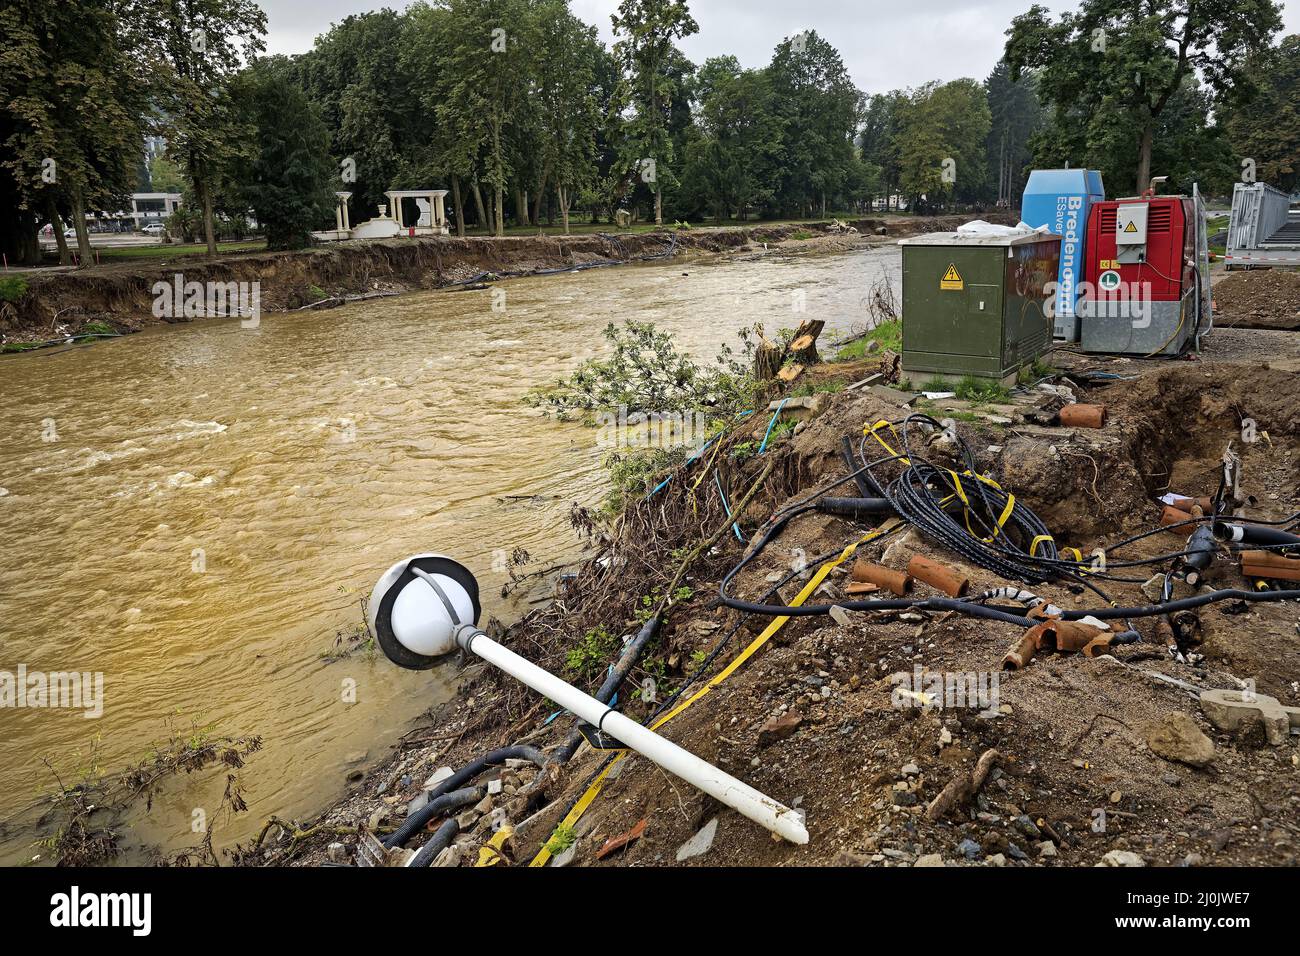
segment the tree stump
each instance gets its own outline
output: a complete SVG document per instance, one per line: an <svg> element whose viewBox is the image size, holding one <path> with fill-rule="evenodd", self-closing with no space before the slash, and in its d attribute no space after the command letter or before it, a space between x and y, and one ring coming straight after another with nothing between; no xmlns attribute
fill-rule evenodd
<svg viewBox="0 0 1300 956"><path fill-rule="evenodd" d="M772 342L764 339L759 342L755 352L754 371L755 378L759 381L766 381L776 377L779 373L783 363L785 350L779 342Z"/></svg>
<svg viewBox="0 0 1300 956"><path fill-rule="evenodd" d="M787 383L791 382L809 366L821 362L815 343L825 326L824 320L808 320L801 323L790 342L784 345L761 338L755 352L754 373L757 380L762 381L778 378Z"/></svg>
<svg viewBox="0 0 1300 956"><path fill-rule="evenodd" d="M791 357L798 363L807 366L821 362L816 346L816 340L823 330L825 325L824 320L808 320L801 323L787 349L787 357Z"/></svg>

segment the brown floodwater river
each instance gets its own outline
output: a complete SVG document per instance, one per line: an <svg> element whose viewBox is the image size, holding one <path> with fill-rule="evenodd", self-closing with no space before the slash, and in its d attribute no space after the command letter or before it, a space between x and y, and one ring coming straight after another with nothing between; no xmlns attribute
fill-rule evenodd
<svg viewBox="0 0 1300 956"><path fill-rule="evenodd" d="M528 389L552 382L604 347L601 332L609 322L652 320L703 362L745 327L763 321L770 334L809 316L828 320L827 340L868 323L864 301L873 281L888 274L898 289L899 251L889 246L835 254L693 259L503 282L505 310L494 311L491 291L433 292L369 301L330 311L267 315L256 330L225 319L162 327L84 348L6 357L0 370L0 675L79 671L103 675L103 697L80 708L0 707L0 863L38 857L40 803L55 787L138 762L173 733L260 734L265 745L242 770L248 812L212 821L217 847L248 839L269 815L308 817L343 792L348 770L379 759L418 714L453 692L449 674L404 672L364 650L330 661L336 639L362 628L360 601L391 562L424 549L450 552L475 570L483 587L485 612L507 616L498 593L507 576L492 568L494 552L524 548L537 568L575 558L580 550L566 519L572 501L595 506L604 494L603 454L592 428L546 419L520 403ZM223 775L211 770L169 782L148 814L136 812L127 844L180 848L198 842L191 823L219 806ZM793 315L801 290L807 315Z"/></svg>

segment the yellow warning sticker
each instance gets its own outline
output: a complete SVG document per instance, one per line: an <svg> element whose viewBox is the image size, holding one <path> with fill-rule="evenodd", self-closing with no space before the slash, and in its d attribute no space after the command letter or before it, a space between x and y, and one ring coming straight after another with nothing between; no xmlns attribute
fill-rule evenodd
<svg viewBox="0 0 1300 956"><path fill-rule="evenodd" d="M1137 233L1138 230L1134 221L1130 221L1124 230L1125 233Z"/></svg>
<svg viewBox="0 0 1300 956"><path fill-rule="evenodd" d="M964 282L954 263L950 263L940 282L940 286L941 290L961 291L964 290Z"/></svg>

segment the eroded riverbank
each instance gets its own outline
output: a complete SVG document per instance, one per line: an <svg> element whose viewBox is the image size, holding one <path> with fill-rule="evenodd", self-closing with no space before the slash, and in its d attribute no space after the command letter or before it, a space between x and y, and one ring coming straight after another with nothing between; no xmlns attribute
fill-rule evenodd
<svg viewBox="0 0 1300 956"><path fill-rule="evenodd" d="M298 252L179 257L169 260L133 260L68 272L28 273L28 291L14 303L0 303L0 344L49 340L93 328L125 333L169 322L189 321L183 317L165 318L154 314L155 283L172 283L179 272L187 283L260 283L260 307L266 314L303 309L336 298L435 289L481 277L520 276L664 257L675 258L780 246L792 249L838 251L893 237L957 226L968 217L921 218L890 217L856 221L857 234L839 233L831 223L699 229L644 233L461 239L449 237L346 242Z"/></svg>

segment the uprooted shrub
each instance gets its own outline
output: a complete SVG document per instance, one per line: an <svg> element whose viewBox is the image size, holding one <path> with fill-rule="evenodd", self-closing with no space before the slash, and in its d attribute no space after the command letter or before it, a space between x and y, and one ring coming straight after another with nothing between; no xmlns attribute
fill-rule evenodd
<svg viewBox="0 0 1300 956"><path fill-rule="evenodd" d="M603 510L607 517L616 517L630 503L644 496L671 470L682 463L688 453L740 412L752 408L763 390L752 374L753 336L749 330L741 331L741 352L723 344L712 366L703 366L677 348L672 335L647 322L628 321L622 328L611 323L602 333L613 349L609 357L588 359L575 372L555 384L528 392L524 402L566 421L580 415L588 426L615 424L614 415L626 414L615 422L622 431L604 462L612 484Z"/></svg>
<svg viewBox="0 0 1300 956"><path fill-rule="evenodd" d="M653 323L629 321L621 328L611 323L602 333L613 349L609 357L588 359L572 374L553 385L532 390L525 397L526 403L562 418L571 418L575 413L626 408L640 413L703 411L718 415L732 414L750 406L757 388L744 356L752 352L752 339L748 330L740 332L744 350L741 356L725 344L718 354L715 366L702 366L676 347L672 334L658 329Z"/></svg>

